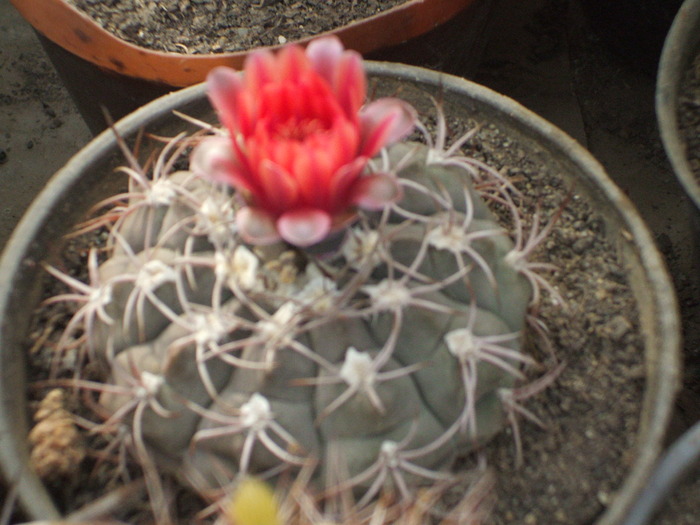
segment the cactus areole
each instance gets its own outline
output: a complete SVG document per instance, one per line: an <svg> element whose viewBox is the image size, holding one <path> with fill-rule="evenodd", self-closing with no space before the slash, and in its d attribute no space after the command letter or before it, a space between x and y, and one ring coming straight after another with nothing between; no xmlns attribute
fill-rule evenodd
<svg viewBox="0 0 700 525"><path fill-rule="evenodd" d="M149 173L132 165L130 190L111 212L110 252L103 263L89 257L90 283L81 283L51 267L48 271L75 289L65 297L80 305L61 342L66 347L85 330L85 358L102 365L108 379L98 401L108 415L104 429L129 429L143 462L174 459L180 475L199 490L218 489L240 477L299 471L314 462L313 482L328 496L351 493L361 508L389 489L397 498L411 500L419 487L452 479L450 468L455 458L481 445L502 429L516 409L512 392L532 359L523 350L523 332L532 301L544 281L525 260L542 235L512 239L485 204L494 201L519 225L517 193L497 171L460 153L468 135L446 146L445 123L440 110L434 139L409 104L392 97L367 102L362 58L331 37L314 41L305 49L291 45L274 54L266 50L251 54L242 73L219 67L208 76L209 96L224 127L170 141ZM171 166L193 145L189 170L177 171Z"/></svg>

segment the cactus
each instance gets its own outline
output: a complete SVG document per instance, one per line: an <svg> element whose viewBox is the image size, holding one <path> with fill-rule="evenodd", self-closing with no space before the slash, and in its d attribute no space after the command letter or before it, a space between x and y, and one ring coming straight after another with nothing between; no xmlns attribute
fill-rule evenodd
<svg viewBox="0 0 700 525"><path fill-rule="evenodd" d="M47 270L76 291L53 300L77 300L81 305L60 341L68 347L79 328L85 329L84 358L105 370L104 384L77 378L75 384L99 391L99 410L107 414L100 428L117 436L126 427L137 458L149 470L154 508L164 508L154 466L174 471L202 494L249 475L280 476L316 465L309 482L329 499L350 493L360 510L390 491L399 502L413 502L420 487L450 484L453 460L483 445L511 421L517 407L513 393L533 360L523 349L523 333L531 304L543 286L554 293L526 258L549 229L534 233L526 243L510 186L497 171L459 154L460 141L446 148L441 114L435 142L419 122L424 141L406 140L416 120L415 111L402 101L384 98L362 107L365 92L361 58L327 37L302 50L290 45L277 57L263 51L250 58L243 76L219 69L210 74L210 96L228 132L217 129L205 136L176 137L164 148L149 174L131 157L129 190L109 213L112 224L107 258L99 265L95 250L89 258L90 283L82 283L50 266ZM299 114L284 114L280 121L271 121L255 94L267 104L290 100L289 82L302 91L312 117L300 123ZM497 202L521 229L515 243L490 210L487 201ZM313 134L328 121L324 136L305 146L297 136L275 145L268 134ZM189 171L178 171L172 166L194 145ZM282 102L273 111L288 110Z"/></svg>

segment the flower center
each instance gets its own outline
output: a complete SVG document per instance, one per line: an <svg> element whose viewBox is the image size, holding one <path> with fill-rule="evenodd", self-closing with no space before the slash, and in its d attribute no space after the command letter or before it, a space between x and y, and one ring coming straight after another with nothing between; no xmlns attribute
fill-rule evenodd
<svg viewBox="0 0 700 525"><path fill-rule="evenodd" d="M319 118L306 118L292 117L283 122L279 122L274 126L273 133L278 139L299 141L303 141L308 137L317 133L329 129Z"/></svg>

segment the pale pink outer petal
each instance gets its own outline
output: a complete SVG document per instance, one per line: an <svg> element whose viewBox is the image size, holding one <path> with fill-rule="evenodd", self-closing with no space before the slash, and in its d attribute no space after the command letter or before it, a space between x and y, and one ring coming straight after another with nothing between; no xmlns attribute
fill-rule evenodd
<svg viewBox="0 0 700 525"><path fill-rule="evenodd" d="M243 79L241 75L233 69L225 66L220 66L211 70L207 76L207 93L212 104L216 110L223 124L229 129L236 129L239 115L238 101L239 95L243 89Z"/></svg>
<svg viewBox="0 0 700 525"><path fill-rule="evenodd" d="M306 47L306 54L314 70L324 78L335 94L336 98L348 117L354 121L358 111L364 102L366 91L366 77L362 57L359 53L351 50L345 50L341 41L336 36L328 36L313 41Z"/></svg>
<svg viewBox="0 0 700 525"><path fill-rule="evenodd" d="M239 162L231 146L230 138L221 136L215 136L204 139L195 148L190 159L190 170L199 176L228 184L244 190L250 190L251 188L247 180L241 175Z"/></svg>
<svg viewBox="0 0 700 525"><path fill-rule="evenodd" d="M360 120L362 143L360 154L366 156L371 157L380 151L382 147L405 138L413 130L417 117L415 109L405 101L394 98L383 98L372 102L360 110Z"/></svg>
<svg viewBox="0 0 700 525"><path fill-rule="evenodd" d="M236 212L236 222L239 233L245 242L257 245L271 244L280 240L280 235L277 230L274 218L262 209L247 206L240 209Z"/></svg>
<svg viewBox="0 0 700 525"><path fill-rule="evenodd" d="M332 218L327 212L317 209L299 209L287 212L278 218L277 223L277 230L282 239L295 246L304 247L312 245L317 243L324 239L330 232L332 223Z"/></svg>
<svg viewBox="0 0 700 525"><path fill-rule="evenodd" d="M276 69L275 73L280 82L287 83L297 83L304 73L309 70L310 64L307 56L304 51L304 49L297 45L287 45L280 50L276 56Z"/></svg>
<svg viewBox="0 0 700 525"><path fill-rule="evenodd" d="M346 51L344 55L336 67L333 88L339 103L346 112L347 117L357 122L357 114L365 101L366 93L366 78L361 55L352 51Z"/></svg>
<svg viewBox="0 0 700 525"><path fill-rule="evenodd" d="M244 64L245 88L256 94L266 83L273 82L278 78L277 69L277 58L272 52L266 49L259 49L249 54Z"/></svg>
<svg viewBox="0 0 700 525"><path fill-rule="evenodd" d="M346 208L353 203L350 199L352 198L352 189L367 163L367 158L363 157L357 157L351 162L343 166L337 170L332 179L329 189L330 201L328 204L329 209L338 210L342 208Z"/></svg>
<svg viewBox="0 0 700 525"><path fill-rule="evenodd" d="M401 199L403 193L395 175L388 173L376 173L370 175L361 177L357 182L354 188L353 203L360 207L372 211L380 210L386 206Z"/></svg>
<svg viewBox="0 0 700 525"><path fill-rule="evenodd" d="M313 68L319 75L323 77L330 86L333 85L335 65L340 59L344 51L343 45L339 38L335 36L328 36L313 40L306 48L306 54Z"/></svg>

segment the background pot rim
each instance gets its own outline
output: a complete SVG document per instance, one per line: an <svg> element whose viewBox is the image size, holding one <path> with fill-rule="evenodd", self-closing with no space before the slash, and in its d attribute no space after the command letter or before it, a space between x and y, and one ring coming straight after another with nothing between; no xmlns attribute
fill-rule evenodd
<svg viewBox="0 0 700 525"><path fill-rule="evenodd" d="M678 308L673 287L663 260L653 243L651 234L630 201L607 176L601 166L580 144L553 125L514 101L489 89L464 79L412 66L367 61L367 72L371 78L391 77L426 86L440 86L446 95L465 96L502 115L517 127L530 131L551 150L564 154L589 178L585 181L612 210L619 224L619 249L631 254L638 261L645 286L641 297L636 292L641 316L654 323L641 321L645 338L647 378L637 445L637 458L610 505L596 523L602 525L618 524L641 489L662 448L666 428L671 416L680 373L680 332ZM22 406L24 394L23 362L20 356L11 360L3 349L4 345L20 345L22 328L9 321L16 301L32 301L19 296L12 283L24 274L36 273L37 262L46 258L46 249L35 238L50 238L50 215L60 209L60 203L68 196L77 197L75 191L84 165L96 156L113 152L115 142L111 131L107 130L94 139L55 174L27 211L8 243L0 261L0 464L8 481L19 480L19 496L21 505L33 519L59 518L48 494L36 476L21 466L26 454L26 406ZM121 136L132 137L151 115L156 120L170 116L173 108L185 106L203 97L205 86L201 84L161 97L118 122L116 128Z"/></svg>
<svg viewBox="0 0 700 525"><path fill-rule="evenodd" d="M189 54L156 51L127 42L106 30L86 14L64 0L9 0L34 29L62 48L99 67L114 73L170 86L181 87L195 84L205 80L207 72L214 67L223 65L239 69L251 50L223 53ZM397 6L367 18L351 22L333 30L293 41L303 45L320 36L334 34L342 40L346 48L353 49L363 54L397 45L419 36L444 23L472 5L484 0L407 0ZM264 49L279 49L282 45L264 47Z"/></svg>
<svg viewBox="0 0 700 525"><path fill-rule="evenodd" d="M656 112L662 142L677 178L697 208L700 209L700 183L692 170L686 154L685 143L679 128L678 107L681 83L684 74L694 58L700 51L700 0L685 0L677 14L666 38L660 60L657 79L656 96Z"/></svg>

